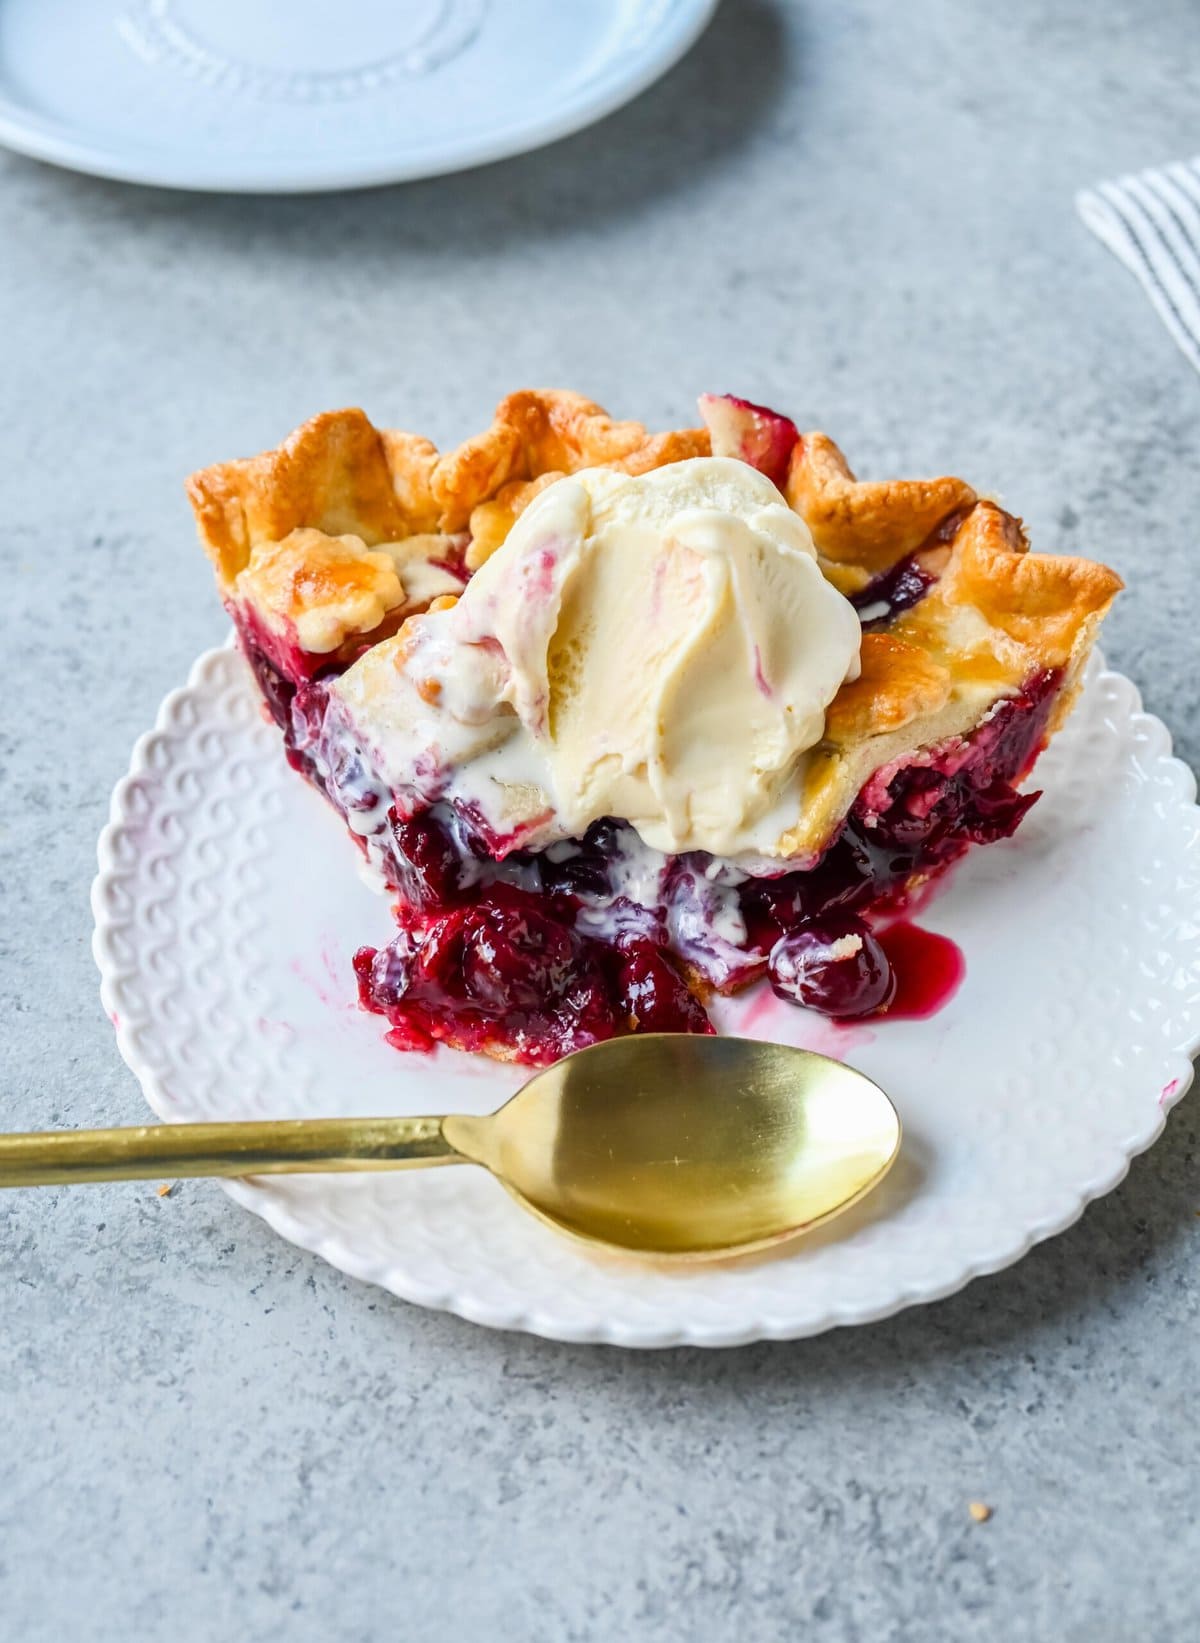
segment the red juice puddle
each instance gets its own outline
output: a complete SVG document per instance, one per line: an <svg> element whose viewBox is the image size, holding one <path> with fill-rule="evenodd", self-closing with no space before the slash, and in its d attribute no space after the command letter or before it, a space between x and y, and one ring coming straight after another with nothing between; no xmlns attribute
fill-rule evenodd
<svg viewBox="0 0 1200 1643"><path fill-rule="evenodd" d="M920 928L907 920L900 920L877 932L877 937L889 960L897 983L895 999L885 1013L884 1019L927 1019L944 1007L957 991L965 976L965 959L960 948L949 938Z"/></svg>

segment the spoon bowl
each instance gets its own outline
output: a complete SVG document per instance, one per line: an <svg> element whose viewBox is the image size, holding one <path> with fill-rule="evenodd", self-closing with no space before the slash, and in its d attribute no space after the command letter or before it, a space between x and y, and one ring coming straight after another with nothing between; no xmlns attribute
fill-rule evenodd
<svg viewBox="0 0 1200 1643"><path fill-rule="evenodd" d="M631 1036L590 1047L540 1072L489 1119L451 1116L442 1122L445 1136L458 1151L489 1168L521 1203L543 1220L577 1238L659 1258L705 1259L753 1250L796 1235L849 1207L881 1180L897 1155L902 1126L885 1094L861 1073L813 1052L752 1040L664 1034Z"/></svg>
<svg viewBox="0 0 1200 1643"><path fill-rule="evenodd" d="M0 1187L139 1178L385 1170L471 1162L489 1169L523 1207L556 1229L589 1243L657 1259L706 1260L757 1250L813 1228L854 1204L883 1179L898 1153L902 1127L892 1102L867 1076L815 1052L744 1039L668 1034L639 1034L594 1045L540 1071L498 1111L487 1116L380 1117L182 1125L0 1136Z"/></svg>

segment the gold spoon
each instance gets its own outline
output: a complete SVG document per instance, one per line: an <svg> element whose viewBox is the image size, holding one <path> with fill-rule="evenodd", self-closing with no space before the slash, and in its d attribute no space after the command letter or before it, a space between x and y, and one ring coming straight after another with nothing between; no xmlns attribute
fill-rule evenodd
<svg viewBox="0 0 1200 1643"><path fill-rule="evenodd" d="M538 1073L498 1111L488 1116L381 1117L169 1125L121 1129L18 1134L0 1137L0 1187L126 1179L385 1170L469 1162L488 1168L522 1206L552 1226L586 1241L656 1258L713 1259L769 1245L826 1221L861 1198L884 1177L899 1151L901 1123L887 1095L861 1073L813 1052L744 1039L664 1034L629 1036L587 1048Z"/></svg>

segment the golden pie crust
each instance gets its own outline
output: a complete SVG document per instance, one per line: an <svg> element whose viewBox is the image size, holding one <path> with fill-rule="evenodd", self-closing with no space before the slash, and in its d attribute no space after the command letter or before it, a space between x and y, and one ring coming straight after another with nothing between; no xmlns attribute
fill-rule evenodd
<svg viewBox="0 0 1200 1643"><path fill-rule="evenodd" d="M502 400L488 429L445 454L418 435L376 429L360 409L327 412L308 421L276 450L201 470L187 482L201 537L226 601L317 655L391 634L405 617L454 592L453 565L472 571L494 553L531 499L555 479L591 466L636 474L712 451L710 435L703 427L651 433L638 421L614 421L600 405L568 390L522 390ZM858 481L836 444L821 432L803 433L791 455L783 491L809 527L824 574L846 595L862 595L880 577L909 559L934 579L926 595L879 631L864 631L861 676L843 686L828 709L825 740L807 756L799 778L798 819L772 853L791 858L819 852L871 773L915 751L970 732L997 701L1018 692L1025 680L1050 668L1064 675L1050 730L1068 711L1099 624L1122 584L1116 573L1090 560L1031 553L1021 522L958 478Z"/></svg>

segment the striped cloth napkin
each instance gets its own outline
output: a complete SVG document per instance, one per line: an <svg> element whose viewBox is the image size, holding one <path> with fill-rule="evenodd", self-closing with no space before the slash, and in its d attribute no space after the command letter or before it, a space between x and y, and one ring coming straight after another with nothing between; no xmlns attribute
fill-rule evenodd
<svg viewBox="0 0 1200 1643"><path fill-rule="evenodd" d="M1170 333L1193 366L1200 372L1200 157L1191 161L1165 165L1111 181L1080 192L1075 200L1082 220L1139 279Z"/></svg>

